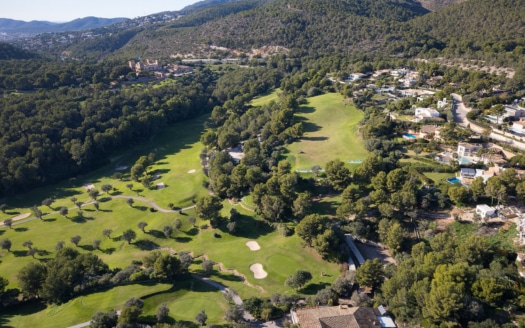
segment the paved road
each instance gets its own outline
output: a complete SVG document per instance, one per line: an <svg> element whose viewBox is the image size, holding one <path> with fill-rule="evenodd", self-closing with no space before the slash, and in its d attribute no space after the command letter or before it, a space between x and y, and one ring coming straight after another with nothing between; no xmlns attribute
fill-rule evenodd
<svg viewBox="0 0 525 328"><path fill-rule="evenodd" d="M481 134L485 132L486 128L475 124L468 121L466 115L472 110L465 106L461 96L457 94L452 94L453 104L454 122L465 128L469 127L473 131L477 133ZM525 143L513 139L509 137L504 136L505 132L497 129L493 129L489 136L491 138L508 144L521 150L525 150Z"/></svg>

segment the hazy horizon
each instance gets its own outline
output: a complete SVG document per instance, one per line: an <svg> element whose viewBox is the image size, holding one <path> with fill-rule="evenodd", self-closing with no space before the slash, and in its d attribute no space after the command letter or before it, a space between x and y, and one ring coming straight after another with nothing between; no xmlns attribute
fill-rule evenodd
<svg viewBox="0 0 525 328"><path fill-rule="evenodd" d="M116 1L93 0L87 1L53 0L51 6L49 2L43 2L40 0L27 0L23 1L11 1L2 5L2 13L0 13L0 17L10 19L26 21L33 21L68 22L78 18L82 18L91 16L105 18L115 18L119 17L134 18L140 16L144 16L165 11L174 11L182 9L186 6L201 1L199 0L155 0L147 2L136 0Z"/></svg>

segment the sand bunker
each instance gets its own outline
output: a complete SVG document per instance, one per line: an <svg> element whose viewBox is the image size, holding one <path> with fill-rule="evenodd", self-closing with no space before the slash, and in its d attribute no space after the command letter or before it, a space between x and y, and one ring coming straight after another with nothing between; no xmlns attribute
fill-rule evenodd
<svg viewBox="0 0 525 328"><path fill-rule="evenodd" d="M258 243L259 242L253 241L248 241L247 243L246 241L246 246L252 251L256 251L261 249L261 248Z"/></svg>
<svg viewBox="0 0 525 328"><path fill-rule="evenodd" d="M197 171L194 169L190 170L189 169L188 173L191 174L195 173Z"/></svg>
<svg viewBox="0 0 525 328"><path fill-rule="evenodd" d="M86 184L82 186L88 191L90 191L90 190L95 188L96 187L92 184Z"/></svg>
<svg viewBox="0 0 525 328"><path fill-rule="evenodd" d="M254 278L257 279L264 279L266 276L267 278L267 273L268 272L264 271L262 264L257 263L250 265L250 269L254 274Z"/></svg>

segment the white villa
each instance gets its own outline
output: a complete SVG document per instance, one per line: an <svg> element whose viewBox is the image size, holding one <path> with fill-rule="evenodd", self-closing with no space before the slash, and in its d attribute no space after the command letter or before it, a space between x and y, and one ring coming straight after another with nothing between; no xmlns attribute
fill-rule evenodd
<svg viewBox="0 0 525 328"><path fill-rule="evenodd" d="M480 215L483 218L489 218L493 217L496 213L496 209L493 207L489 206L485 204L481 204L476 206L476 214Z"/></svg>
<svg viewBox="0 0 525 328"><path fill-rule="evenodd" d="M513 122L513 124L510 129L512 131L519 134L525 134L525 121L516 121L518 122Z"/></svg>
<svg viewBox="0 0 525 328"><path fill-rule="evenodd" d="M415 110L415 116L414 120L415 122L419 122L426 118L432 118L436 117L438 118L440 117L440 113L436 110L431 108L427 108L417 107Z"/></svg>
<svg viewBox="0 0 525 328"><path fill-rule="evenodd" d="M459 142L457 152L459 157L471 157L476 156L477 152L484 147L483 146L482 144L473 144L471 143Z"/></svg>
<svg viewBox="0 0 525 328"><path fill-rule="evenodd" d="M360 73L353 73L349 75L348 80L349 81L354 82L362 79L367 76L365 75L367 74Z"/></svg>

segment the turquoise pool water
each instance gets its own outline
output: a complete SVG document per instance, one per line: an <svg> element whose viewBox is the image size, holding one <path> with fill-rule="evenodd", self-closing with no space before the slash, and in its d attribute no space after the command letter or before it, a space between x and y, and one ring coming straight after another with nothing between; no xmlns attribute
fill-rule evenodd
<svg viewBox="0 0 525 328"><path fill-rule="evenodd" d="M406 133L404 133L403 136L404 137L408 139L416 139L416 136L412 134Z"/></svg>
<svg viewBox="0 0 525 328"><path fill-rule="evenodd" d="M467 158L462 157L458 159L459 162L463 164L467 164L471 163L471 160Z"/></svg>
<svg viewBox="0 0 525 328"><path fill-rule="evenodd" d="M456 177L452 177L454 178L448 178L447 181L452 184L459 183L461 183L461 180Z"/></svg>

